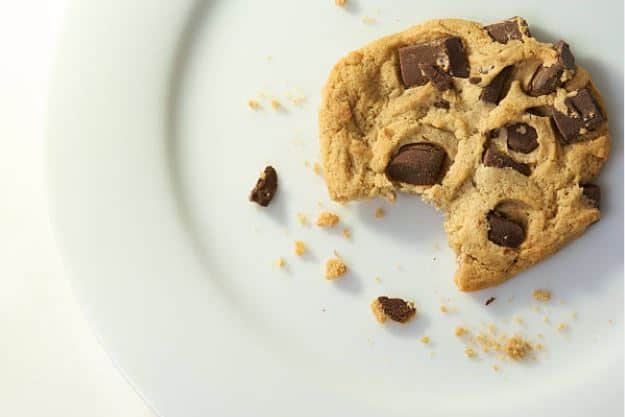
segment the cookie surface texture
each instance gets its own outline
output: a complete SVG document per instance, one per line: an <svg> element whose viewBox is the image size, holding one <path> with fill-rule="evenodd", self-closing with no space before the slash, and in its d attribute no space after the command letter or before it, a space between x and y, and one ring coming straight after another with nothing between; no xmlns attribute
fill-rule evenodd
<svg viewBox="0 0 625 417"><path fill-rule="evenodd" d="M586 70L575 64L574 47L563 41L554 44L544 43L532 37L525 20L516 17L487 25L456 19L433 20L378 40L345 56L332 69L323 91L319 117L320 141L325 179L330 196L335 201L344 202L381 196L393 200L397 192L415 194L445 213L445 227L450 245L457 257L456 285L465 292L497 285L553 253L600 218L598 197L600 193L594 182L609 154L611 142L604 103Z"/></svg>

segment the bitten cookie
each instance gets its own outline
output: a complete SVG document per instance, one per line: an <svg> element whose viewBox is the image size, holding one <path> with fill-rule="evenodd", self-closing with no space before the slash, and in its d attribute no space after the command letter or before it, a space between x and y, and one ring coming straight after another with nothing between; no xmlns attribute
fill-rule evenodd
<svg viewBox="0 0 625 417"><path fill-rule="evenodd" d="M561 41L555 44L543 43L532 37L525 20L516 17L487 26L459 19L433 20L379 40L348 54L335 65L324 88L319 118L321 149L324 166L324 176L331 198L341 202L378 196L394 199L396 191L417 194L446 214L445 227L458 263L455 281L460 290L470 291L496 285L553 253L599 219L600 188L592 184L608 156L611 143L603 100L585 70L577 65L568 43Z"/></svg>

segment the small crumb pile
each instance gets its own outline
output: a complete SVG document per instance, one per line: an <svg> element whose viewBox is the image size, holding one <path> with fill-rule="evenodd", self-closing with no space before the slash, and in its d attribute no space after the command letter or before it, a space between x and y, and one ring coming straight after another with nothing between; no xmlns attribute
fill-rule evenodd
<svg viewBox="0 0 625 417"><path fill-rule="evenodd" d="M326 228L330 228L335 226L339 221L340 220L339 216L331 212L321 212L320 214L316 221L316 225L320 227Z"/></svg>
<svg viewBox="0 0 625 417"><path fill-rule="evenodd" d="M468 331L465 327L461 326L456 326L454 329L454 334L459 337L460 337L468 333Z"/></svg>
<svg viewBox="0 0 625 417"><path fill-rule="evenodd" d="M469 358L474 358L478 355L477 354L473 348L469 347L465 347L464 352L465 355Z"/></svg>
<svg viewBox="0 0 625 417"><path fill-rule="evenodd" d="M279 257L275 262L275 265L279 268L280 268L284 267L286 263L283 257Z"/></svg>
<svg viewBox="0 0 625 417"><path fill-rule="evenodd" d="M385 212L383 208L377 208L375 211L375 217L377 218L381 218L385 216Z"/></svg>
<svg viewBox="0 0 625 417"><path fill-rule="evenodd" d="M347 228L345 228L344 230L343 228L342 234L345 239L349 239L351 236L351 230Z"/></svg>
<svg viewBox="0 0 625 417"><path fill-rule="evenodd" d="M520 336L516 335L507 340L504 349L505 354L510 358L516 361L523 360L533 349L531 345Z"/></svg>
<svg viewBox="0 0 625 417"><path fill-rule="evenodd" d="M344 262L338 258L331 258L326 261L325 270L325 278L328 280L333 280L337 279L341 277L347 273L348 269Z"/></svg>
<svg viewBox="0 0 625 417"><path fill-rule="evenodd" d="M258 101L257 100L250 99L247 103L250 109L254 110L258 110L262 108L262 107Z"/></svg>
<svg viewBox="0 0 625 417"><path fill-rule="evenodd" d="M276 99L272 99L270 102L270 103L272 107L273 108L277 110L281 108L282 106L280 102Z"/></svg>
<svg viewBox="0 0 625 417"><path fill-rule="evenodd" d="M294 251L297 256L300 256L304 254L306 250L305 245L302 241L301 241L298 240L294 242Z"/></svg>
<svg viewBox="0 0 625 417"><path fill-rule="evenodd" d="M532 294L533 298L538 301L541 301L546 302L550 300L552 295L550 291L545 289L535 289Z"/></svg>
<svg viewBox="0 0 625 417"><path fill-rule="evenodd" d="M427 336L424 336L420 338L420 342L424 344L429 344L430 340L431 339Z"/></svg>

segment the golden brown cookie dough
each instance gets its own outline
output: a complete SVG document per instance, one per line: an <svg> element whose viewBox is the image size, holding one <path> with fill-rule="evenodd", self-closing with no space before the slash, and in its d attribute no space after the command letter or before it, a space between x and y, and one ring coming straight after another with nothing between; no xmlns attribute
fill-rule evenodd
<svg viewBox="0 0 625 417"><path fill-rule="evenodd" d="M532 37L524 20L515 18L485 27L478 23L456 19L433 20L381 39L350 53L334 66L324 87L319 117L320 137L324 176L331 198L340 202L381 196L393 200L397 191L419 195L446 214L445 226L450 246L456 253L458 268L454 279L459 289L469 291L497 285L556 251L600 218L599 203L600 189L592 184L608 156L611 144L604 103L586 71L575 64L568 45L543 43Z"/></svg>

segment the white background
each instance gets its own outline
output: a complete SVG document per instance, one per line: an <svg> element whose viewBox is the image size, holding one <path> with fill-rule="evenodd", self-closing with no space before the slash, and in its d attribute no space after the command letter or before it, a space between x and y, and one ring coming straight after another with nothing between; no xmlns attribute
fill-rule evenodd
<svg viewBox="0 0 625 417"><path fill-rule="evenodd" d="M49 69L62 20L65 0L0 0L0 144L0 187L3 197L0 211L0 415L13 417L48 416L79 417L154 416L114 367L90 330L73 295L54 242L49 222L43 167L45 102Z"/></svg>

